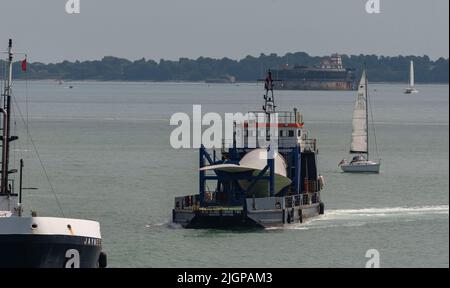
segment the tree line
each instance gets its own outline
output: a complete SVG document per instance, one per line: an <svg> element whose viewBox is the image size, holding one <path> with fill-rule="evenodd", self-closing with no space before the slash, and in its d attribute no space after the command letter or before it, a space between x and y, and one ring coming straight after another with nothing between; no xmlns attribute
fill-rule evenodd
<svg viewBox="0 0 450 288"><path fill-rule="evenodd" d="M53 63L48 64L36 62L28 64L26 73L21 71L20 61L14 64L15 79L89 80L108 81L202 81L213 78L222 78L227 75L234 76L237 81L253 81L262 77L268 69L274 69L289 65L315 66L328 57L311 56L303 52L297 52L279 56L275 54L262 54L258 57L250 56L237 60L227 58L217 59L202 57L195 59L181 58L175 61L162 59L158 62L144 58L135 61L109 56L100 60ZM449 83L449 60L442 58L433 61L427 56L398 56L392 57L372 55L342 55L343 64L347 68L354 68L358 77L362 69L366 65L371 82L407 82L409 77L409 63L411 59L415 62L415 77L417 83ZM0 74L3 80L5 72L3 68Z"/></svg>

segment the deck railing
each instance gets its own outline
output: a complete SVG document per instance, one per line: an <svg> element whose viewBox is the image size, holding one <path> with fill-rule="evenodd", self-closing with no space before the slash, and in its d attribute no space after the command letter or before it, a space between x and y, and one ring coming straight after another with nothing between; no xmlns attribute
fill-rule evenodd
<svg viewBox="0 0 450 288"><path fill-rule="evenodd" d="M200 197L197 193L197 195L192 195L179 197L175 197L175 209L180 210L194 210L198 208L200 204Z"/></svg>
<svg viewBox="0 0 450 288"><path fill-rule="evenodd" d="M320 202L320 197L319 192L316 192L312 193L306 193L297 195L287 196L285 198L285 208L290 208L298 206L315 204Z"/></svg>
<svg viewBox="0 0 450 288"><path fill-rule="evenodd" d="M303 117L301 113L300 112L286 111L277 111L277 122L280 124L289 124L296 123L300 124L303 123ZM269 118L270 116L263 111L249 111L249 113L251 113L256 116L256 118L249 122L264 123L269 123Z"/></svg>
<svg viewBox="0 0 450 288"><path fill-rule="evenodd" d="M315 139L303 139L302 144L303 151L316 151L317 149L317 140Z"/></svg>
<svg viewBox="0 0 450 288"><path fill-rule="evenodd" d="M295 195L280 197L251 198L247 198L247 209L252 210L263 210L284 209L307 205L315 204L320 202L320 192L315 192L311 193L306 193ZM200 195L189 195L191 196L177 197L175 199L175 209L180 210L199 210L200 206ZM205 192L205 204L212 204L211 207L216 206L217 202L216 193L212 192Z"/></svg>
<svg viewBox="0 0 450 288"><path fill-rule="evenodd" d="M283 209L301 206L315 204L320 202L320 192L315 192L313 193L307 193L289 196L281 197L254 198L247 198L247 210L260 210Z"/></svg>

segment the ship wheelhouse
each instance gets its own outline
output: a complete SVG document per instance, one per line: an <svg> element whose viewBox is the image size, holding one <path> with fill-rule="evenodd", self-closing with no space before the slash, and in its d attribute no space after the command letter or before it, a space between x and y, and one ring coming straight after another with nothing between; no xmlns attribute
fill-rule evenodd
<svg viewBox="0 0 450 288"><path fill-rule="evenodd" d="M247 113L250 115L257 115L255 120L246 121L243 125L236 124L236 135L240 135L242 133L244 136L244 142L245 148L264 148L273 136L279 150L287 148L294 148L296 145L305 146L301 145L307 137L306 130L303 129L304 126L302 114L295 109L292 111L281 111L268 114L263 111L254 111ZM256 139L256 147L249 147L249 143L251 144L253 139ZM272 119L276 120L273 124Z"/></svg>

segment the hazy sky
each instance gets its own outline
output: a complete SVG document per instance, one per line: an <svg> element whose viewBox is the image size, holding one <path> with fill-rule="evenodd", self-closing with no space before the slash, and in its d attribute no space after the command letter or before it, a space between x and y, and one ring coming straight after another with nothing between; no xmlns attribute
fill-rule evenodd
<svg viewBox="0 0 450 288"><path fill-rule="evenodd" d="M5 49L8 37L13 37L17 50L28 52L31 61L54 62L64 60L86 60L99 59L107 55L136 59L144 57L148 59L177 59L181 57L195 58L202 56L239 59L249 54L257 56L261 53L276 53L280 55L289 52L304 51L312 55L325 55L335 52L351 54L416 55L429 55L433 58L449 56L449 0L381 0L381 14L367 14L365 10L366 0L134 0L81 0L81 14L69 15L64 11L67 0L0 0L0 51Z"/></svg>

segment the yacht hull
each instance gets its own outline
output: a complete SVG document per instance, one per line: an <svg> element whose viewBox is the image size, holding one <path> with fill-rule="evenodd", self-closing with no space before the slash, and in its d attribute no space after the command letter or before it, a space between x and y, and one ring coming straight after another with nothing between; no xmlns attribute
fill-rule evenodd
<svg viewBox="0 0 450 288"><path fill-rule="evenodd" d="M355 164L345 164L340 166L343 172L356 173L379 173L380 165L380 163L376 163L366 162L365 163Z"/></svg>
<svg viewBox="0 0 450 288"><path fill-rule="evenodd" d="M414 94L418 93L418 90L414 89L415 88L409 89L410 88L406 89L404 93L407 94Z"/></svg>

